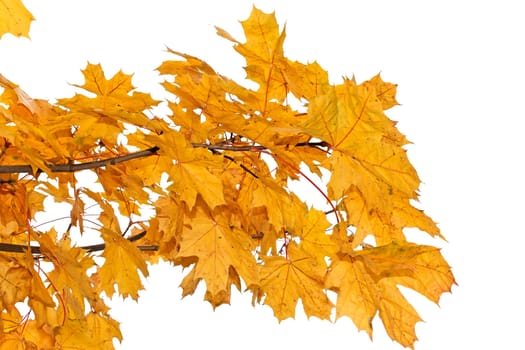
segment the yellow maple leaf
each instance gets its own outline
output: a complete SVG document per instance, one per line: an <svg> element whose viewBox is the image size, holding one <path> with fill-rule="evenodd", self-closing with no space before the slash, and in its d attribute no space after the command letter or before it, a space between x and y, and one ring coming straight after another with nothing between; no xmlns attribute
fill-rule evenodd
<svg viewBox="0 0 525 350"><path fill-rule="evenodd" d="M56 344L55 340L55 336L53 333L53 328L48 325L39 325L39 323L34 320L29 320L24 324L23 335L24 339L31 344L38 345L38 348L43 349L54 349ZM31 347L26 347L26 349L31 349Z"/></svg>
<svg viewBox="0 0 525 350"><path fill-rule="evenodd" d="M105 259L105 263L99 269L98 273L101 279L100 287L110 298L115 292L115 283L118 287L118 291L121 296L126 297L131 296L134 300L138 300L138 293L143 287L138 271L140 271L144 277L148 277L148 271L146 262L138 249L129 241L121 236L121 235L109 230L102 230L102 236L105 242L105 248L102 255Z"/></svg>
<svg viewBox="0 0 525 350"><path fill-rule="evenodd" d="M116 337L121 342L123 338L121 333L120 328L119 322L116 321L107 316L98 314L93 312L89 312L86 318L88 328L91 338L96 339L98 344L93 349L106 349L110 350L114 349L113 345L113 341Z"/></svg>
<svg viewBox="0 0 525 350"><path fill-rule="evenodd" d="M249 177L245 177L238 201L242 208L247 212L252 208L265 207L268 218L268 223L278 230L285 228L292 230L294 229L293 221L303 219L306 208L302 202L295 200L297 199L272 180L271 177L264 176L259 178Z"/></svg>
<svg viewBox="0 0 525 350"><path fill-rule="evenodd" d="M389 279L383 279L378 282L378 293L380 296L380 301L378 305L379 316L390 338L396 341L405 347L414 348L414 344L417 339L415 331L415 324L422 320L417 312L411 304L406 299L398 288L396 283Z"/></svg>
<svg viewBox="0 0 525 350"><path fill-rule="evenodd" d="M213 218L199 211L197 216L185 225L180 244L180 250L177 255L177 259L198 258L192 275L191 280L197 280L201 279L205 281L207 290L211 298L215 298L229 289L230 285L230 267L234 268L236 273L243 279L248 288L254 288L258 281L256 262L252 252L254 248L251 237L246 233L231 227L228 223L222 221L220 217Z"/></svg>
<svg viewBox="0 0 525 350"><path fill-rule="evenodd" d="M360 86L349 80L341 84L328 89L326 93L313 98L308 109L308 118L301 125L304 131L330 144L334 152L321 163L332 173L327 186L329 197L337 202L342 199L346 202L349 223L357 227L358 231L352 247L361 243L367 234L374 234L379 244L385 244L394 239L404 239L402 229L407 226L418 226L434 235L439 234L437 228L428 221L423 224L423 215L414 215L419 217L417 224L405 222L399 226L402 217L407 218L402 212L415 214L409 200L417 198L417 191L420 181L415 170L408 160L404 146L407 142L405 138L395 127L395 123L387 118L383 111L383 103L390 107L395 99L392 88L378 98L377 93L389 86L378 77ZM392 218L393 210L397 210L396 220Z"/></svg>
<svg viewBox="0 0 525 350"><path fill-rule="evenodd" d="M386 110L394 106L399 105L396 99L397 85L392 83L384 82L379 73L371 79L362 83L363 86L373 88L376 98L381 102L383 110Z"/></svg>
<svg viewBox="0 0 525 350"><path fill-rule="evenodd" d="M338 260L331 267L326 279L325 285L329 289L335 290L338 294L336 305L336 319L345 316L350 317L358 329L366 331L371 338L372 332L372 320L377 310L376 299L377 288L374 281L371 276L367 273L366 268L362 261Z"/></svg>
<svg viewBox="0 0 525 350"><path fill-rule="evenodd" d="M102 194L85 189L83 190L86 194L98 203L102 210L99 219L103 226L100 230L105 246L102 255L105 259L104 263L98 270L98 290L106 292L107 296L112 296L115 292L115 283L118 287L118 291L120 295L125 297L130 296L136 301L138 297L138 291L142 289L142 284L138 269L144 277L148 277L148 272L147 265L141 253L133 243L123 237L120 227L118 219L113 208L107 200L103 199Z"/></svg>
<svg viewBox="0 0 525 350"><path fill-rule="evenodd" d="M317 259L318 264L321 266L325 263L325 257L330 257L335 254L339 250L337 246L327 233L327 231L331 225L326 218L325 214L319 210L313 208L308 211L305 223L301 231L298 235L301 240L301 247L307 252Z"/></svg>
<svg viewBox="0 0 525 350"><path fill-rule="evenodd" d="M106 198L117 201L119 205L121 213L133 214L140 215L136 206L130 207L129 202L147 203L149 199L149 194L145 190L145 186L141 179L132 172L128 170L128 164L125 163L109 166L104 169L97 169L97 175L99 181L103 187ZM123 189L127 194L127 199L123 201L122 193Z"/></svg>
<svg viewBox="0 0 525 350"><path fill-rule="evenodd" d="M235 50L241 54L246 61L247 78L257 83L259 87L256 94L239 93L239 89L233 89L234 93L250 104L258 107L262 117L269 117L273 123L284 120L286 124L291 125L290 121L294 118L289 115L280 121L278 109L282 109L282 103L288 104L287 99L288 93L292 93L298 98L311 98L322 92L329 86L327 72L317 63L304 64L287 59L284 55L283 46L286 35L285 27L281 32L274 14L267 14L254 7L249 18L241 22L247 42L242 43L234 38L224 30L217 27L217 34L222 37L234 43ZM260 138L265 136L259 124L257 133L251 134L247 132L241 133L248 136L257 135L253 139L263 144L268 144Z"/></svg>
<svg viewBox="0 0 525 350"><path fill-rule="evenodd" d="M85 81L83 85L74 85L96 96L92 98L82 94L77 94L73 97L60 99L59 104L67 108L70 112L69 116L77 117L85 123L89 122L94 128L87 125L78 124L78 137L85 133L100 137L110 146L117 145L117 137L122 131L123 126L118 123L128 123L157 133L161 132L160 124L155 120L146 116L143 112L158 103L148 94L136 91L132 83L132 76L119 71L111 79L106 78L101 65L88 63L87 67L82 71ZM108 134L107 127L113 128L112 134Z"/></svg>
<svg viewBox="0 0 525 350"><path fill-rule="evenodd" d="M193 266L191 270L184 277L180 285L180 287L182 290L182 296L183 298L194 293L201 279L195 278L195 266Z"/></svg>
<svg viewBox="0 0 525 350"><path fill-rule="evenodd" d="M114 76L109 79L106 78L101 65L88 63L87 67L82 72L85 79L84 85L75 85L89 92L96 94L96 98L92 99L82 99L78 102L85 108L91 107L94 109L99 108L104 111L116 113L125 111L130 112L141 112L157 104L157 101L153 100L149 94L135 91L135 87L132 83L132 76L119 71ZM145 120L146 124L149 121Z"/></svg>
<svg viewBox="0 0 525 350"><path fill-rule="evenodd" d="M342 203L347 214L347 223L353 226L355 230L352 241L352 250L361 245L368 235L373 236L377 245L383 245L395 240L404 240L405 238L403 231L404 226L398 226L394 224L392 215L393 209L389 212L381 211L368 204L365 196L356 190L349 190L345 196Z"/></svg>
<svg viewBox="0 0 525 350"><path fill-rule="evenodd" d="M212 208L225 204L223 184L220 178L214 173L223 171L224 163L222 157L217 157L203 149L196 149L190 145L183 135L177 132L168 131L159 136L156 135L148 138L150 140L161 149L158 154L169 158L160 161L170 165L166 171L169 175L172 183L167 189L178 195L188 206L192 210L199 196Z"/></svg>
<svg viewBox="0 0 525 350"><path fill-rule="evenodd" d="M85 208L84 201L79 197L80 191L81 190L77 189L74 192L74 202L73 202L70 214L71 218L71 224L78 227L80 231L80 232L84 232L84 222L83 217Z"/></svg>
<svg viewBox="0 0 525 350"><path fill-rule="evenodd" d="M0 102L5 103L8 107L7 109L0 105L0 120L4 125L0 131L0 136L4 137L17 151L18 155L28 161L33 169L34 174L38 169L49 172L48 163L55 162L69 157L69 153L62 143L65 142L63 132L56 130L54 123L55 112L49 103L31 98L17 85L0 75L0 86L3 90L0 96ZM16 158L13 154L13 164Z"/></svg>
<svg viewBox="0 0 525 350"><path fill-rule="evenodd" d="M281 102L286 96L286 82L278 67L278 62L284 59L283 54L283 45L285 37L285 30L280 32L275 16L266 14L254 7L248 19L241 22L246 38L246 43L242 44L238 43L235 48L246 59L247 63L246 70L248 79L255 81L259 84L259 91L265 95L265 101L276 99Z"/></svg>
<svg viewBox="0 0 525 350"><path fill-rule="evenodd" d="M4 34L9 33L18 37L22 36L29 37L30 24L34 19L31 13L25 7L21 0L0 0L0 39Z"/></svg>
<svg viewBox="0 0 525 350"><path fill-rule="evenodd" d="M2 253L0 256L0 290L2 291L0 294L0 306L8 310L12 309L17 302L21 302L30 294L31 288L31 272L24 266L20 263L16 257L12 257Z"/></svg>
<svg viewBox="0 0 525 350"><path fill-rule="evenodd" d="M190 56L170 50L170 52L185 59L181 60L164 62L158 69L161 74L173 76L174 82L166 81L162 84L167 90L180 98L179 102L168 104L173 113L172 120L182 127L182 133L188 136L193 141L204 143L215 138L216 134L220 133L226 130L240 134L250 136L246 134L250 122L243 117L248 113L245 106L232 99L232 97L245 101L251 105L259 105L263 103L249 90L218 74L202 61ZM259 129L256 134L261 134Z"/></svg>
<svg viewBox="0 0 525 350"><path fill-rule="evenodd" d="M400 292L397 285L401 284L417 291L437 303L441 294L448 291L455 282L449 266L442 257L437 248L405 242L393 242L382 247L364 249L335 262L331 267L326 280L326 287L338 292L338 297L336 305L336 317L346 316L350 317L359 329L365 331L372 337L372 321L377 311L390 337L404 346L413 347L413 343L417 340L415 333L415 324L421 320L419 316L415 310Z"/></svg>
<svg viewBox="0 0 525 350"><path fill-rule="evenodd" d="M456 283L450 267L443 257L438 248L406 242L393 242L389 245L359 252L358 255L366 257L370 270L375 269L374 273L378 273L386 276L390 276L393 283L402 285L412 289L423 295L433 302L438 303L441 296L444 292L450 292L452 285ZM399 271L400 265L404 269L411 272L407 274L401 273L396 274L395 271Z"/></svg>
<svg viewBox="0 0 525 350"><path fill-rule="evenodd" d="M200 194L211 208L221 205L225 203L223 192L223 186L221 180L207 169L205 161L196 161L192 162L182 162L174 166L170 171L170 175L173 180L172 190L179 192L183 200L186 202L190 209L194 207L198 195Z"/></svg>
<svg viewBox="0 0 525 350"><path fill-rule="evenodd" d="M17 308L4 308L0 314L0 338L2 334L10 333L14 331L16 332L17 328L19 327L22 320L22 316Z"/></svg>
<svg viewBox="0 0 525 350"><path fill-rule="evenodd" d="M7 334L0 334L0 350L38 350L35 344L28 341L21 334L15 333L9 333Z"/></svg>
<svg viewBox="0 0 525 350"><path fill-rule="evenodd" d="M412 227L420 229L422 231L426 232L432 236L436 236L444 240L446 239L440 232L440 230L434 221L422 210L416 208L410 204L408 199L404 198L394 198L394 206L392 214L392 224L400 230L406 227Z"/></svg>
<svg viewBox="0 0 525 350"><path fill-rule="evenodd" d="M106 316L91 312L89 312L86 317L74 319L67 319L66 322L55 330L56 338L57 342L61 348L65 349L108 350L114 350L113 339L122 340L122 335L120 331L118 322L117 322Z"/></svg>
<svg viewBox="0 0 525 350"><path fill-rule="evenodd" d="M405 240L405 236L403 230L408 227L414 227L433 236L444 238L441 234L439 229L432 219L426 215L423 211L416 208L410 203L409 199L402 196L390 196L391 204L391 212L381 212L369 205L366 200L363 194L355 190L349 190L345 196L342 203L347 214L347 222L352 225L355 229L352 245L352 250L360 245L365 239L369 235L373 236L377 245L383 245L395 241Z"/></svg>
<svg viewBox="0 0 525 350"><path fill-rule="evenodd" d="M307 317L315 316L321 319L329 319L333 305L332 304L324 291L324 282L325 270L323 265L318 265L316 259L309 255L296 244L292 241L287 248L288 259L281 256L262 257L264 263L260 268L261 287L260 288L261 292L265 294L264 304L269 305L273 310L275 315L280 321L295 316L297 301L301 299Z"/></svg>
<svg viewBox="0 0 525 350"><path fill-rule="evenodd" d="M174 196L169 196L165 197L161 197L155 202L157 216L150 221L146 236L151 240L152 244L159 244L158 256L167 261L173 261L178 251L180 238L182 234L182 230L185 217L188 214L187 207L182 201Z"/></svg>
<svg viewBox="0 0 525 350"><path fill-rule="evenodd" d="M46 274L58 291L63 291L72 301L67 305L73 314L80 315L84 314L84 306L85 300L93 304L97 299L95 291L90 282L88 277L87 270L94 265L93 259L87 255L83 249L75 247L71 247L71 243L70 239L66 239L56 240L57 233L54 228L43 234L37 238L43 255L53 263L54 269Z"/></svg>
<svg viewBox="0 0 525 350"><path fill-rule="evenodd" d="M287 88L298 98L303 98L310 99L318 95L325 93L329 85L328 73L316 62L305 64L287 59L285 74L286 74Z"/></svg>

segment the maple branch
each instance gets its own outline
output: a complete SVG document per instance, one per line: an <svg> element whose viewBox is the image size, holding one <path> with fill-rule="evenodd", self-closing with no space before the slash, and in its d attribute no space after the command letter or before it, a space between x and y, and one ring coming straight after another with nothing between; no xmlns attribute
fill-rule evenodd
<svg viewBox="0 0 525 350"><path fill-rule="evenodd" d="M328 142L324 141L320 141L318 142L301 142L294 145L296 147L300 147L305 146L312 147L320 149L325 148L330 148L331 146Z"/></svg>
<svg viewBox="0 0 525 350"><path fill-rule="evenodd" d="M118 156L111 158L89 162L73 164L53 164L45 165L53 172L74 172L103 167L103 166L112 165L125 162L134 159L145 157L152 155L156 155L160 147L155 146L148 149L121 156ZM33 173L33 168L29 165L0 165L0 174ZM39 172L43 170L39 169L36 171Z"/></svg>
<svg viewBox="0 0 525 350"><path fill-rule="evenodd" d="M247 145L239 146L232 143L228 143L223 142L216 144L196 143L192 143L192 146L196 148L206 148L210 150L217 150L240 151L264 151L269 148L261 145ZM325 148L329 148L330 144L324 141L316 142L302 142L287 146L300 147L311 147L320 149Z"/></svg>
<svg viewBox="0 0 525 350"><path fill-rule="evenodd" d="M109 165L113 165L125 162L134 159L156 155L160 149L157 145L148 149L120 156L88 162L72 164L50 164L46 165L52 173L71 173L79 171L98 168ZM192 143L193 148L205 148L211 151L265 151L269 149L261 145L246 145L238 146L234 144L222 143L216 144L196 143ZM33 174L33 167L28 164L23 164L19 165L0 165L0 174L17 174L24 173ZM296 147L311 147L320 148L329 147L328 143L324 142L303 142L293 145ZM15 180L0 180L0 184L5 183L13 183ZM42 172L42 169L37 169L37 173Z"/></svg>
<svg viewBox="0 0 525 350"><path fill-rule="evenodd" d="M25 253L28 249L28 245L23 245L7 243L0 243L0 252L19 253ZM99 244L89 245L79 247L85 250L89 253L99 251L105 250L105 243L101 243ZM157 251L159 247L156 244L151 246L137 246L138 249L142 251ZM146 234L146 230L127 239L128 241L133 242L138 240L142 238ZM30 246L31 254L36 255L42 255L41 248L38 246Z"/></svg>
<svg viewBox="0 0 525 350"><path fill-rule="evenodd" d="M206 148L211 151L227 150L230 151L240 151L267 150L267 147L259 145L248 145L238 146L232 143L220 143L216 144L196 143L192 143L193 148Z"/></svg>

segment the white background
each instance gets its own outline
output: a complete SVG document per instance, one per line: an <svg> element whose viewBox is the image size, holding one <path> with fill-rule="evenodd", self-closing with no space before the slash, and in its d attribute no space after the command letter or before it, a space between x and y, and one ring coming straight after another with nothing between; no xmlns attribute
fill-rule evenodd
<svg viewBox="0 0 525 350"><path fill-rule="evenodd" d="M255 1L256 5L267 12L275 10L280 23L287 22L286 55L303 62L316 60L329 72L333 81L338 82L343 75L355 75L358 81L366 80L381 71L384 80L398 83L398 106L387 113L413 143L409 148L409 156L424 182L421 188L421 205L438 223L449 242L423 241L444 247L442 252L452 266L458 283L451 294L444 295L439 308L419 296L410 295L426 322L418 324L416 349L523 349L524 277L524 170L525 66L524 43L525 24L521 1L372 1ZM89 62L101 64L110 75L121 68L127 73L135 73L134 84L157 95L155 68L166 58L165 46L203 58L221 73L237 79L244 78L243 61L231 48L230 43L216 36L213 25L218 25L242 40L240 21L248 18L252 5L251 1L175 0L123 1L109 0L24 0L37 19L31 27L32 41L6 36L0 41L0 73L18 84L32 96L47 99L71 95L73 89L67 83L82 83L81 69ZM346 318L333 324L299 316L278 324L269 308L262 306L252 309L249 297L234 296L232 306L221 306L214 313L201 294L181 300L179 285L181 274L177 268L153 267L138 305L132 301L113 303L115 317L121 321L125 339L119 349L215 348L220 349L402 349L387 338L380 322L374 323L374 343Z"/></svg>

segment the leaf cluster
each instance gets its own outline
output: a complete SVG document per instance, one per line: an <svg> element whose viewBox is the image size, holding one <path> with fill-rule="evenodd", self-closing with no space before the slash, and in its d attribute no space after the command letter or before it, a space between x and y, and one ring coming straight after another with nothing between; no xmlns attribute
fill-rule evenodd
<svg viewBox="0 0 525 350"><path fill-rule="evenodd" d="M108 79L100 64L90 64L83 70L84 80L73 97L58 99L55 103L31 98L17 85L0 75L0 343L41 349L74 347L113 349L113 339L122 339L117 320L113 320L103 298L117 295L137 299L150 264L162 260L188 268L181 286L184 296L193 294L200 283L206 287L205 299L214 307L230 303L232 287L251 294L253 302L270 306L278 320L294 317L299 299L307 316L329 319L346 316L372 337L372 321L378 314L391 338L409 348L416 342L415 325L421 318L397 287L409 287L437 303L442 293L449 291L455 279L438 248L406 241L405 228L414 228L443 239L434 221L412 204L417 200L420 181L403 148L408 142L384 112L396 105L396 85L384 81L378 75L362 83L346 78L339 84L330 84L327 72L316 62L305 64L288 59L282 50L287 30L280 28L274 16L254 8L249 18L241 22L246 41L238 41L221 28L216 29L246 61L246 76L255 88L249 88L216 72L208 63L187 54L169 50L173 58L157 67L169 98L160 102L133 86L132 76L121 71ZM322 198L318 206L310 206L290 188L297 181L307 182L309 194ZM51 207L60 204L68 215L59 218ZM158 115L156 107L164 103L169 109L169 115ZM19 304L25 304L30 311L24 315Z"/></svg>

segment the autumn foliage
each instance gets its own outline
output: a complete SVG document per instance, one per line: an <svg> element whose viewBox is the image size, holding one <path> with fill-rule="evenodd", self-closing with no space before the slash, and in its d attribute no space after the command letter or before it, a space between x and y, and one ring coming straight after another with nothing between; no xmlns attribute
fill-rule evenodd
<svg viewBox="0 0 525 350"><path fill-rule="evenodd" d="M107 79L100 64L90 64L83 70L84 80L73 97L58 99L53 103L29 97L17 84L0 75L0 349L49 349L54 348L113 349L114 339L122 340L118 322L110 317L105 295L138 298L142 276L148 276L148 264L162 260L189 268L181 285L184 296L191 295L200 283L206 285L205 299L215 307L229 302L232 286L253 296L252 301L270 306L278 320L294 317L299 298L308 317L332 320L345 316L372 337L372 321L377 314L391 338L406 347L413 347L418 314L397 287L407 286L437 303L442 293L450 291L454 278L438 248L406 241L404 228L417 228L423 233L442 238L437 225L422 211L414 207L420 181L403 148L408 142L384 112L396 105L396 85L383 81L379 75L361 83L346 78L339 84L330 84L327 72L317 63L304 64L287 59L284 53L285 30L280 29L274 16L254 8L248 19L242 22L246 40L237 40L221 29L216 29L246 61L245 69L251 88L219 74L205 62L193 56L170 50L173 58L157 67L170 98L159 102L132 85L132 76L121 72ZM299 196L290 189L297 180L306 183L309 194ZM23 29L3 26L8 20L1 19L0 32L28 35ZM171 113L159 116L157 105L166 104ZM308 196L318 198L316 207L304 203ZM18 2L2 0L0 6L8 7ZM67 208L62 213L49 208Z"/></svg>

